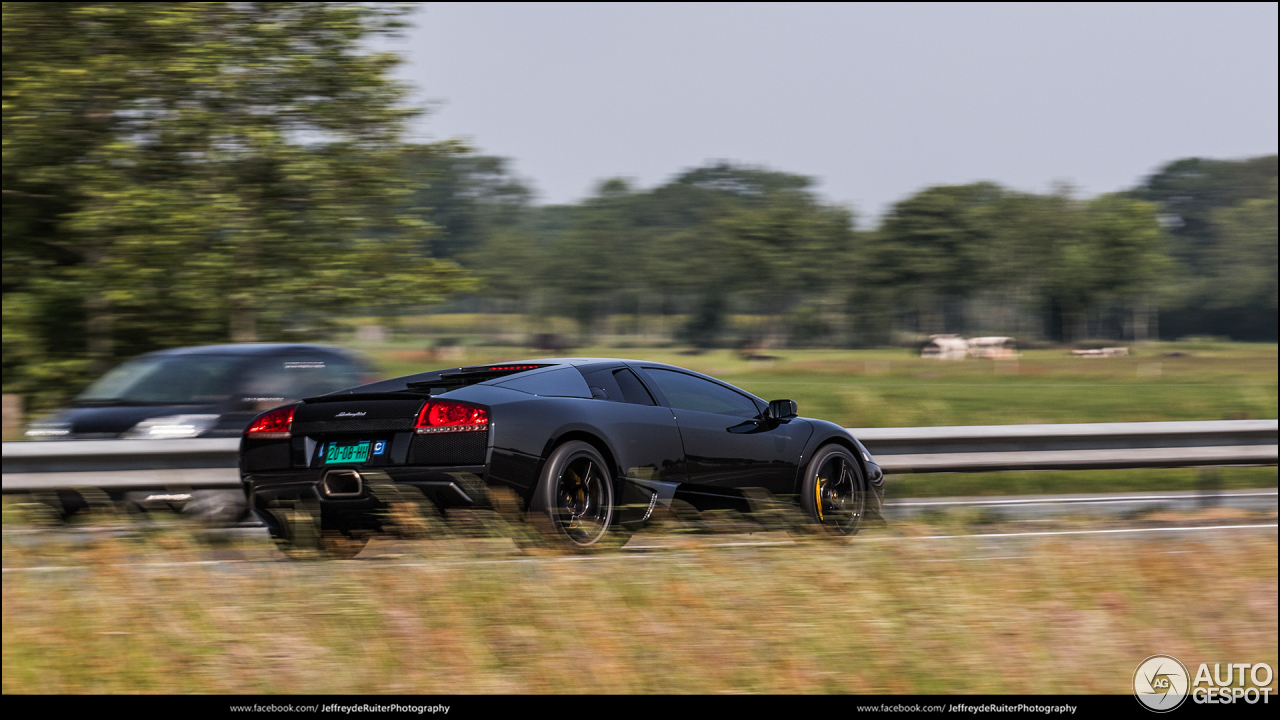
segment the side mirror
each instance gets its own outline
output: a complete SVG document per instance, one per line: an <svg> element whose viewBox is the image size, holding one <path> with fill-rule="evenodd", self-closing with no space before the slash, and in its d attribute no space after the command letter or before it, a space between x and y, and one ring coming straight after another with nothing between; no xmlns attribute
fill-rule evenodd
<svg viewBox="0 0 1280 720"><path fill-rule="evenodd" d="M777 420L781 420L793 418L798 415L798 407L795 401L787 399L782 399L769 402L768 417Z"/></svg>

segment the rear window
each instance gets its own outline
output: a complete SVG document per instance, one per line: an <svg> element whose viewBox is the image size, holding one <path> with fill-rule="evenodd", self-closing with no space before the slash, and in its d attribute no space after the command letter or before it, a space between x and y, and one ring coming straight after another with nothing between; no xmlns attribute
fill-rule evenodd
<svg viewBox="0 0 1280 720"><path fill-rule="evenodd" d="M584 378L574 367L564 367L529 375L521 375L509 380L494 382L496 386L520 391L541 396L551 396L589 398L592 394Z"/></svg>
<svg viewBox="0 0 1280 720"><path fill-rule="evenodd" d="M360 368L354 363L339 356L305 355L285 355L264 358L255 363L245 375L241 391L242 399L260 402L282 402L327 394L355 386L360 383Z"/></svg>

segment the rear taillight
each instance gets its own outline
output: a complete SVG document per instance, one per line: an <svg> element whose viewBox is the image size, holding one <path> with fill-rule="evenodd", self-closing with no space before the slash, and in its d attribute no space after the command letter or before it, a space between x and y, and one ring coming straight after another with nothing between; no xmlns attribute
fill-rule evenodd
<svg viewBox="0 0 1280 720"><path fill-rule="evenodd" d="M420 412L414 427L416 433L422 434L487 430L488 422L487 410L471 406L449 402L432 401L425 404Z"/></svg>
<svg viewBox="0 0 1280 720"><path fill-rule="evenodd" d="M291 437L291 425L297 405L291 405L274 409L263 414L254 419L246 430L246 435L259 439L282 439Z"/></svg>

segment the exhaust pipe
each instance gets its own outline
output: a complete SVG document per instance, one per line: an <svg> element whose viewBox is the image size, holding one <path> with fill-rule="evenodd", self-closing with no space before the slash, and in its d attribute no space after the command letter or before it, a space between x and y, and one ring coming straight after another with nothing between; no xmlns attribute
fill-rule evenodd
<svg viewBox="0 0 1280 720"><path fill-rule="evenodd" d="M354 470L346 469L335 469L325 473L322 483L322 487L325 495L332 498L361 496L363 488L361 475Z"/></svg>

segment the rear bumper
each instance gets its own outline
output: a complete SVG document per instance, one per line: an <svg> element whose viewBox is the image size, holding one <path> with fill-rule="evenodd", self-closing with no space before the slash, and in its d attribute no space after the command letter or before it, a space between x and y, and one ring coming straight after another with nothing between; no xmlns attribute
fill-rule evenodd
<svg viewBox="0 0 1280 720"><path fill-rule="evenodd" d="M322 528L381 530L386 510L396 502L430 500L437 508L468 507L483 503L486 465L464 465L436 467L324 468L244 474L242 480L247 503L255 515L267 525L273 535L280 535L280 513L292 510L319 511Z"/></svg>

